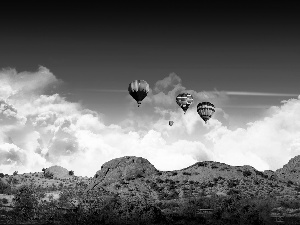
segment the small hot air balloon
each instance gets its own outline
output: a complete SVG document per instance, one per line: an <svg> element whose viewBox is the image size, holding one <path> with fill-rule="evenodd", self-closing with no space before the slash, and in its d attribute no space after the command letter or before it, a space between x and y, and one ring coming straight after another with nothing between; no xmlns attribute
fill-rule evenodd
<svg viewBox="0 0 300 225"><path fill-rule="evenodd" d="M148 92L149 92L149 85L146 81L142 80L135 80L129 84L128 90L130 95L137 101L138 105L138 108L140 105L142 100L146 97Z"/></svg>
<svg viewBox="0 0 300 225"><path fill-rule="evenodd" d="M169 121L169 125L171 126L175 123L173 121Z"/></svg>
<svg viewBox="0 0 300 225"><path fill-rule="evenodd" d="M193 98L191 94L185 93L181 93L183 94L179 94L176 98L176 103L183 109L184 113L185 114L190 105L193 103Z"/></svg>
<svg viewBox="0 0 300 225"><path fill-rule="evenodd" d="M215 108L213 104L209 102L202 102L197 105L197 111L200 116L205 122L206 124L207 122L210 118L211 118L215 111Z"/></svg>

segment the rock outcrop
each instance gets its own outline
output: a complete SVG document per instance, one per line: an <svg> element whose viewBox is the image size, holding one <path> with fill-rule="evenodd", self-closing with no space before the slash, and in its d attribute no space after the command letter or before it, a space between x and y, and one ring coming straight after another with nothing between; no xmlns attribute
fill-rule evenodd
<svg viewBox="0 0 300 225"><path fill-rule="evenodd" d="M284 168L281 168L275 171L278 177L287 181L292 181L292 182L300 184L300 155L297 156L289 160L289 162L282 167Z"/></svg>
<svg viewBox="0 0 300 225"><path fill-rule="evenodd" d="M50 174L52 173L54 178L64 178L69 177L69 171L66 169L60 166L58 166L54 165L56 166L52 166L46 169L45 172L46 173L50 173Z"/></svg>
<svg viewBox="0 0 300 225"><path fill-rule="evenodd" d="M124 179L127 180L131 180L137 178L150 176L158 171L149 161L141 157L129 156L124 156L126 157L117 158L109 161L105 163L101 166L101 170L97 171L94 177L94 183L90 184L87 190L94 188L97 184L101 183L110 184Z"/></svg>

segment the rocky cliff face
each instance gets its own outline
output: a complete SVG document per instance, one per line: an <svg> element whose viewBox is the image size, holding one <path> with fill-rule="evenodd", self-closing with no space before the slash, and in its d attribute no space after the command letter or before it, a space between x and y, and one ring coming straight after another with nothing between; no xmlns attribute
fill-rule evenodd
<svg viewBox="0 0 300 225"><path fill-rule="evenodd" d="M278 177L287 181L292 181L292 182L300 184L300 155L289 160L289 162L282 167L284 168L281 168L275 171Z"/></svg>

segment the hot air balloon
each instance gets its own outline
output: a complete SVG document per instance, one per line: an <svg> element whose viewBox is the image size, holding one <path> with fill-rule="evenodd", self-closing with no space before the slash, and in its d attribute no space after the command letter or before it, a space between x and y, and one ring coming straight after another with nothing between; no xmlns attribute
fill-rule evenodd
<svg viewBox="0 0 300 225"><path fill-rule="evenodd" d="M169 125L171 126L175 123L173 121L169 121Z"/></svg>
<svg viewBox="0 0 300 225"><path fill-rule="evenodd" d="M191 94L185 93L181 93L183 94L179 94L176 98L176 101L179 106L183 109L184 113L185 114L190 105L193 103L193 98Z"/></svg>
<svg viewBox="0 0 300 225"><path fill-rule="evenodd" d="M215 108L213 104L209 102L202 102L197 105L197 111L200 116L205 122L206 123L212 116L215 111Z"/></svg>
<svg viewBox="0 0 300 225"><path fill-rule="evenodd" d="M146 81L142 80L135 80L129 84L128 90L130 95L137 101L138 105L138 108L140 105L142 100L146 97L148 92L149 92L149 85Z"/></svg>

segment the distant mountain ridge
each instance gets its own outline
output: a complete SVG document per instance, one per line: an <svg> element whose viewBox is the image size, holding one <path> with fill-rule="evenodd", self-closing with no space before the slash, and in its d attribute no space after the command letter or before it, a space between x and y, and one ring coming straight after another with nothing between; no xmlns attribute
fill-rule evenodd
<svg viewBox="0 0 300 225"><path fill-rule="evenodd" d="M292 199L299 195L296 189L297 173L289 174L289 171L297 170L300 157L296 157L292 160L280 170L275 171L267 170L263 172L257 170L253 167L248 165L242 166L231 166L224 163L210 161L198 162L184 169L171 171L159 171L147 160L141 157L129 156L119 158L108 161L102 165L101 170L97 171L91 182L86 189L86 192L95 191L108 191L115 194L130 196L149 196L156 201L158 200L184 198L187 196L193 196L218 194L225 195L239 194L249 199L254 196L263 198L271 196L275 196L280 199L284 197Z"/></svg>

